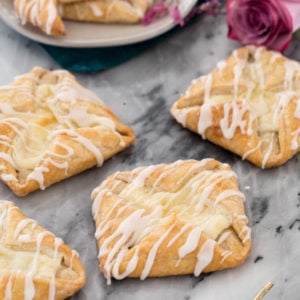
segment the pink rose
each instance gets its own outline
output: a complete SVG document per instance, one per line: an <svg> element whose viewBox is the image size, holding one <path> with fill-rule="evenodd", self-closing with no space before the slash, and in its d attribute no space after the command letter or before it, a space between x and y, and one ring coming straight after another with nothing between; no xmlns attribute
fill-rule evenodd
<svg viewBox="0 0 300 300"><path fill-rule="evenodd" d="M277 50L283 52L288 46L292 38L293 32L300 27L300 0L227 0L226 7L228 28L229 26L228 37L239 41L243 44L262 45L270 49Z"/></svg>

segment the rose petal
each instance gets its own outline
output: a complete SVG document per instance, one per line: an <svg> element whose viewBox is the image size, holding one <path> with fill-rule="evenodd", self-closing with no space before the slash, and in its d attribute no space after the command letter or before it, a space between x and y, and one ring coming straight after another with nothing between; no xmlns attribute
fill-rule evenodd
<svg viewBox="0 0 300 300"><path fill-rule="evenodd" d="M298 0L281 0L284 5L285 3L285 5L291 16L293 20L293 31L295 31L300 28L300 1Z"/></svg>
<svg viewBox="0 0 300 300"><path fill-rule="evenodd" d="M285 5L279 0L228 0L226 4L228 29L228 37L239 41L244 44L263 45L272 49L283 51L287 47L290 42L293 30L293 24L291 16Z"/></svg>

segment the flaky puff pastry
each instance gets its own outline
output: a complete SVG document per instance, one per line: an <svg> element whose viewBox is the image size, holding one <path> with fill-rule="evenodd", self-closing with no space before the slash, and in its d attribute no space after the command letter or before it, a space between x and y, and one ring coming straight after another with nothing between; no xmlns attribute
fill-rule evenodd
<svg viewBox="0 0 300 300"><path fill-rule="evenodd" d="M122 279L126 277L156 277L194 273L196 277L202 272L209 272L234 267L242 263L248 256L251 246L251 236L247 218L244 211L244 196L239 190L236 176L228 165L212 159L206 159L201 161L189 160L138 168L128 172L118 172L110 176L92 192L93 205L92 210L96 226L96 237L99 249L100 268L109 283L111 278Z"/></svg>
<svg viewBox="0 0 300 300"><path fill-rule="evenodd" d="M177 121L185 127L201 135L203 139L207 139L237 154L258 166L264 168L279 166L288 160L300 150L300 64L285 57L277 52L269 51L262 47L247 46L234 51L232 55L225 60L218 63L216 68L207 75L195 80L184 95L172 105L171 112Z"/></svg>
<svg viewBox="0 0 300 300"><path fill-rule="evenodd" d="M101 166L104 161L131 145L135 138L133 131L127 126L120 122L111 110L92 92L82 87L70 73L62 70L50 71L40 68L35 68L27 74L18 77L9 85L0 88L0 178L6 184L19 196L23 196L35 190L44 188L54 183L79 173L94 166Z"/></svg>
<svg viewBox="0 0 300 300"><path fill-rule="evenodd" d="M63 18L78 21L98 22L103 23L136 23L140 22L143 17L145 13L150 7L153 3L153 1L145 0L99 0L94 0L69 2L69 0L61 0L59 6L59 10Z"/></svg>
<svg viewBox="0 0 300 300"><path fill-rule="evenodd" d="M27 218L12 202L6 201L0 201L0 299L20 300L27 299L37 300L50 299L57 300L66 298L78 291L85 283L85 270L80 261L77 253L65 244L61 239L56 237L50 232L38 225L35 220Z"/></svg>
<svg viewBox="0 0 300 300"><path fill-rule="evenodd" d="M65 28L62 20L58 12L58 7L57 0L14 0L14 5L16 13L20 17L22 24L28 23L40 28L44 32L49 35L57 36L65 34Z"/></svg>

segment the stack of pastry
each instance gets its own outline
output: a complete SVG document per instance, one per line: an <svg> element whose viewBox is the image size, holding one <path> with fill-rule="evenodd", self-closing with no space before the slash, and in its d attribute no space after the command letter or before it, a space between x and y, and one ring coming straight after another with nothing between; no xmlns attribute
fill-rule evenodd
<svg viewBox="0 0 300 300"><path fill-rule="evenodd" d="M38 27L47 34L57 36L65 34L65 27L62 19L67 19L77 21L109 23L121 23L125 24L132 23L139 23L151 5L153 5L154 0L72 0L14 0L15 9L23 24L28 23Z"/></svg>

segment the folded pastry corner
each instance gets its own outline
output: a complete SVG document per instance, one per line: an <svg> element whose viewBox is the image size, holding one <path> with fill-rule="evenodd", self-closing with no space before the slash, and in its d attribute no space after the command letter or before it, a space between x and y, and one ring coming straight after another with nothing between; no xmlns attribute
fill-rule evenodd
<svg viewBox="0 0 300 300"><path fill-rule="evenodd" d="M49 35L58 36L65 34L65 29L64 24L62 20L58 11L58 5L57 0L14 0L14 4L15 10L21 21L23 25L24 24L28 23L39 28L44 32Z"/></svg>
<svg viewBox="0 0 300 300"><path fill-rule="evenodd" d="M135 135L131 128L123 124L115 115L95 94L81 86L69 72L61 70L50 71L42 68L35 68L28 73L18 77L10 84L0 88L0 179L19 196L23 196L37 189L44 189L48 186L93 167L102 165L104 161L128 147L135 141Z"/></svg>
<svg viewBox="0 0 300 300"><path fill-rule="evenodd" d="M12 202L2 200L0 203L0 299L49 299L58 300L67 298L76 292L84 286L86 278L85 270L78 256L77 252L68 247L61 239L56 237L50 232L38 225L35 220L27 218Z"/></svg>
<svg viewBox="0 0 300 300"><path fill-rule="evenodd" d="M59 10L63 18L66 19L78 21L92 22L107 23L119 23L123 24L130 23L137 23L141 21L147 11L154 2L151 0L113 0L115 1L107 0L92 0L88 1L60 0L59 6Z"/></svg>
<svg viewBox="0 0 300 300"><path fill-rule="evenodd" d="M93 206L92 211L96 226L95 236L98 242L99 252L100 269L110 284L111 278L120 279L128 277L136 277L140 278L190 274L197 276L202 272L209 272L234 267L241 264L248 257L251 247L251 235L244 209L244 196L239 190L236 176L229 166L212 159L206 159L201 161L189 160L137 168L130 172L117 172L109 177L92 191Z"/></svg>
<svg viewBox="0 0 300 300"><path fill-rule="evenodd" d="M206 139L236 154L262 168L266 168L278 166L284 163L300 151L300 63L289 59L274 51L270 51L263 47L247 46L236 50L225 60L218 63L216 67L207 75L194 80L186 92L172 106L171 113L181 125L197 133Z"/></svg>

